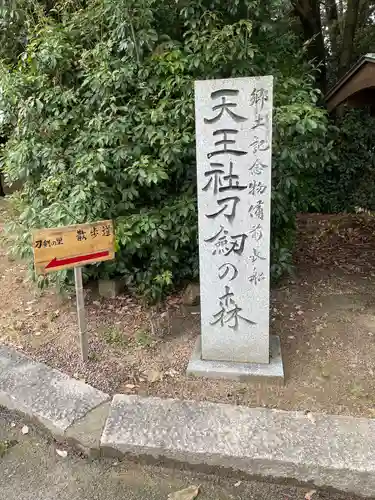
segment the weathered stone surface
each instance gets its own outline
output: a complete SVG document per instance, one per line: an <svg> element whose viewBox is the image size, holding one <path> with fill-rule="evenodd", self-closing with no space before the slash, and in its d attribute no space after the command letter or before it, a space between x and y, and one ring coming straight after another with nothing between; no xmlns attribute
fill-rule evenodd
<svg viewBox="0 0 375 500"><path fill-rule="evenodd" d="M125 285L124 281L120 279L115 279L111 280L99 280L98 289L100 296L107 298L115 298L124 291Z"/></svg>
<svg viewBox="0 0 375 500"><path fill-rule="evenodd" d="M247 474L292 479L368 496L375 495L375 421L364 419L316 414L307 416L302 412L292 412L208 403L154 398L141 398L137 396L116 395L113 399L110 412L101 441L103 452L142 455L179 461L194 465L216 466L243 472Z"/></svg>
<svg viewBox="0 0 375 500"><path fill-rule="evenodd" d="M109 395L45 365L31 360L25 356L7 347L0 347L0 404L10 409L19 411L34 419L38 420L53 433L63 435L67 428L75 422L83 418L87 413L101 404L109 400Z"/></svg>
<svg viewBox="0 0 375 500"><path fill-rule="evenodd" d="M272 76L199 81L195 82L196 143L200 269L202 357L206 360L246 363L269 363L269 273L271 172L272 118Z"/></svg>
<svg viewBox="0 0 375 500"><path fill-rule="evenodd" d="M280 340L278 336L270 336L270 363L242 363L206 360L202 359L201 342L201 337L198 337L195 348L187 368L187 374L199 377L203 377L217 379L230 379L242 382L256 382L269 384L284 385L284 372L281 351Z"/></svg>
<svg viewBox="0 0 375 500"><path fill-rule="evenodd" d="M200 304L200 285L197 283L190 283L186 288L183 295L183 304L189 306L196 306Z"/></svg>
<svg viewBox="0 0 375 500"><path fill-rule="evenodd" d="M76 446L86 455L96 457L100 455L100 441L102 433L108 414L110 406L110 402L107 402L92 410L80 420L73 423L65 432L65 436L69 442Z"/></svg>

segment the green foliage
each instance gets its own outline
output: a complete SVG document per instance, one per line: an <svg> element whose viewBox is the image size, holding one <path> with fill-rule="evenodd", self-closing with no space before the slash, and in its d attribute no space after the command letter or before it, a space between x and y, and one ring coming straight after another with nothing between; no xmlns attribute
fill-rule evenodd
<svg viewBox="0 0 375 500"><path fill-rule="evenodd" d="M370 210L375 210L375 195L374 191L375 179L375 118L365 109L352 109L346 111L344 115L336 120L335 126L329 128L330 143L334 154L331 161L324 163L317 169L308 173L306 180L305 198L306 202L302 209L327 213L344 212L353 212L360 208Z"/></svg>
<svg viewBox="0 0 375 500"><path fill-rule="evenodd" d="M145 348L149 347L153 344L153 340L150 335L150 334L147 330L143 329L140 329L136 331L135 336L136 343L141 347Z"/></svg>
<svg viewBox="0 0 375 500"><path fill-rule="evenodd" d="M154 301L180 282L198 277L193 80L203 79L273 74L275 78L272 216L272 273L276 278L290 268L295 219L305 172L315 168L330 155L324 137L327 125L326 113L316 105L318 96L311 75L311 67L287 23L270 14L270 6L261 0L234 1L227 4L217 1L93 0L84 7L60 11L58 16L46 17L28 32L28 43L15 69L3 64L0 81L3 114L2 130L9 136L1 159L9 180L24 180L24 188L18 200L22 215L12 229L18 236L15 246L17 252L31 259L30 230L35 227L50 227L109 218L116 219L117 258L115 262L89 267L88 272L92 277L121 275L126 278L128 285ZM67 273L59 275L61 282L67 278Z"/></svg>
<svg viewBox="0 0 375 500"><path fill-rule="evenodd" d="M110 345L115 345L120 346L124 344L125 342L124 336L120 330L120 329L114 326L110 326L103 329L103 337L106 342Z"/></svg>

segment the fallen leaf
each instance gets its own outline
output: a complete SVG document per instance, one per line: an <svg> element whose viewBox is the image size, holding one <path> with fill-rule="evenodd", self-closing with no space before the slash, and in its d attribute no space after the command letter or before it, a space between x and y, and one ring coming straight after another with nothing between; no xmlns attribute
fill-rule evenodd
<svg viewBox="0 0 375 500"><path fill-rule="evenodd" d="M234 486L235 487L239 487L241 485L242 481L239 481L235 483Z"/></svg>
<svg viewBox="0 0 375 500"><path fill-rule="evenodd" d="M22 434L28 434L29 430L28 426L26 425L24 425L21 430Z"/></svg>
<svg viewBox="0 0 375 500"><path fill-rule="evenodd" d="M162 374L160 371L156 370L150 370L144 373L147 378L148 382L153 383L162 380Z"/></svg>
<svg viewBox="0 0 375 500"><path fill-rule="evenodd" d="M306 411L305 414L308 419L313 423L315 423L315 419L312 413L310 412L312 411Z"/></svg>
<svg viewBox="0 0 375 500"><path fill-rule="evenodd" d="M65 458L66 458L68 454L67 451L63 450L56 449L56 452L60 457Z"/></svg>
<svg viewBox="0 0 375 500"><path fill-rule="evenodd" d="M125 387L129 389L134 389L136 386L133 384L126 384Z"/></svg>
<svg viewBox="0 0 375 500"><path fill-rule="evenodd" d="M192 500L196 499L199 494L200 488L200 486L191 486L187 488L173 493L168 494L168 500Z"/></svg>
<svg viewBox="0 0 375 500"><path fill-rule="evenodd" d="M316 493L316 490L311 490L305 494L305 500L312 500L312 496Z"/></svg>

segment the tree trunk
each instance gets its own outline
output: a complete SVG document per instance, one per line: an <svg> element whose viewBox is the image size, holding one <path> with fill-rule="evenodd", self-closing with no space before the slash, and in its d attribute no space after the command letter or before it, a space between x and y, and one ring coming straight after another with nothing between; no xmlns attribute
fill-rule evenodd
<svg viewBox="0 0 375 500"><path fill-rule="evenodd" d="M5 195L5 194L3 186L3 180L1 172L0 173L0 197L4 197Z"/></svg>
<svg viewBox="0 0 375 500"><path fill-rule="evenodd" d="M347 9L345 17L345 22L343 32L343 38L341 51L339 63L339 76L343 75L347 72L351 65L352 61L353 49L353 45L355 33L357 25L360 2L360 0L348 0L347 5Z"/></svg>
<svg viewBox="0 0 375 500"><path fill-rule="evenodd" d="M339 58L339 42L340 28L338 12L336 2L336 0L326 0L325 4L325 8L328 28L331 47L334 58Z"/></svg>
<svg viewBox="0 0 375 500"><path fill-rule="evenodd" d="M319 72L317 75L317 83L324 95L327 89L326 74L325 50L320 11L320 0L293 0L292 2L296 15L300 18L304 33L304 38L307 44L309 58L319 65Z"/></svg>
<svg viewBox="0 0 375 500"><path fill-rule="evenodd" d="M358 27L360 27L366 24L367 16L369 15L369 11L370 3L368 0L360 0L359 10L358 15L357 23Z"/></svg>

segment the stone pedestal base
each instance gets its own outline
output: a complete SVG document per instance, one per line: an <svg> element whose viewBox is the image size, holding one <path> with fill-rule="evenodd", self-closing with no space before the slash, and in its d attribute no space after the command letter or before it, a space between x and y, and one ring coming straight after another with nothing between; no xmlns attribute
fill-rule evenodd
<svg viewBox="0 0 375 500"><path fill-rule="evenodd" d="M201 359L201 337L198 337L193 353L187 368L187 374L198 377L204 377L218 379L231 379L240 382L263 382L284 385L284 373L281 352L280 340L278 336L271 335L270 338L270 364L228 362L207 360Z"/></svg>

